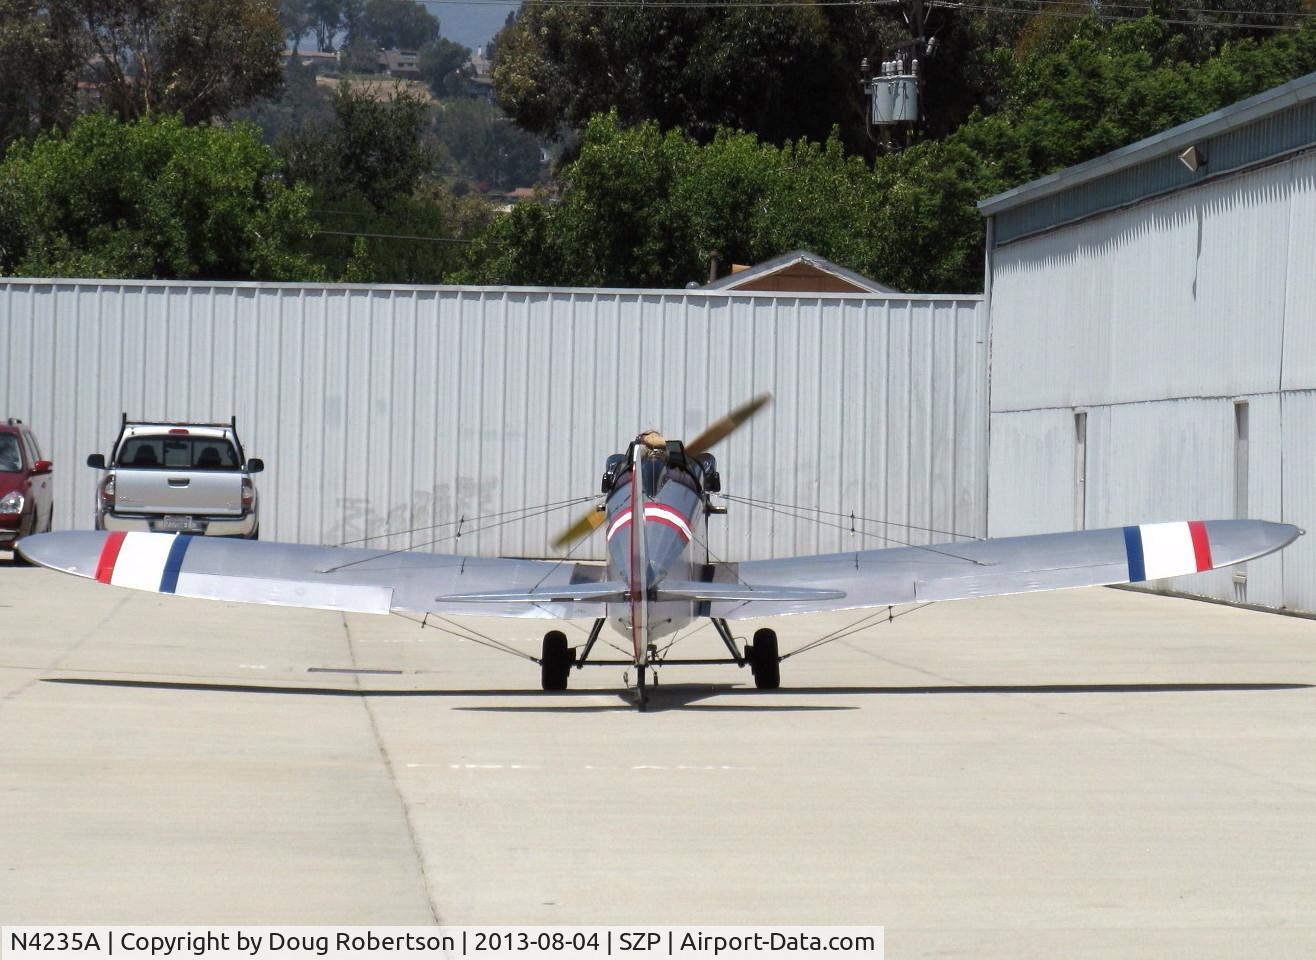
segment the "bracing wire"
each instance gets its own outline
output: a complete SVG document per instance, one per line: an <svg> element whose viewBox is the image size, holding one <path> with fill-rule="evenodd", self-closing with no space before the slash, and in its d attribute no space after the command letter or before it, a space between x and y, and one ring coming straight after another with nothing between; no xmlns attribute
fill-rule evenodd
<svg viewBox="0 0 1316 960"><path fill-rule="evenodd" d="M595 498L591 495L524 507L514 508L496 513L469 517L463 515L457 519L413 528L386 532L341 542L335 545L339 547L362 543L370 540L440 529L461 524L505 517L517 513L529 513L584 503Z"/></svg>
<svg viewBox="0 0 1316 960"><path fill-rule="evenodd" d="M540 660L504 642L480 633L472 628L453 623L452 619L436 614L426 614L422 620L407 616L397 611L391 611L395 616L418 625L423 629L428 627L500 652L508 653L538 664ZM447 627L430 624L431 618L441 620L449 625Z"/></svg>
<svg viewBox="0 0 1316 960"><path fill-rule="evenodd" d="M798 510L818 512L813 508L784 505L772 506L768 502L730 496L723 493L724 499L739 502L793 519L802 520L886 542L893 542L902 546L964 561L979 566L990 566L991 564L972 557L966 556L940 546L917 544L885 534L873 533L842 524L807 516L803 513L791 512ZM855 517L851 519L856 522L862 518ZM926 530L927 528L912 527L913 529ZM909 526L896 523L891 523L897 526ZM887 521L863 521L882 523ZM945 535L958 536L947 532Z"/></svg>

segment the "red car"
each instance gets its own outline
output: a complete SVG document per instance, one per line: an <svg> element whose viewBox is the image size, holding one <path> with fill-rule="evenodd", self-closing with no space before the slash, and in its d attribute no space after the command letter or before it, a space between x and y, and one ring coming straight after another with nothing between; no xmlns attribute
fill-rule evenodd
<svg viewBox="0 0 1316 960"><path fill-rule="evenodd" d="M53 517L53 503L52 462L43 458L35 436L21 421L12 418L0 422L0 549L10 549L15 541L31 534L50 530Z"/></svg>

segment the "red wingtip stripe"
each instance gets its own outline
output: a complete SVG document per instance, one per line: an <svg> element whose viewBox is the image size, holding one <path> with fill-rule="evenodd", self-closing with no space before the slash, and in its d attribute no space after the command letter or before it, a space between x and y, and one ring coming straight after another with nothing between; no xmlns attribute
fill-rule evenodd
<svg viewBox="0 0 1316 960"><path fill-rule="evenodd" d="M1194 551L1197 568L1198 572L1213 569L1211 550L1205 523L1201 521L1190 521L1188 524Z"/></svg>
<svg viewBox="0 0 1316 960"><path fill-rule="evenodd" d="M127 533L120 531L109 533L103 546L97 565L96 578L99 582L109 584L111 581L116 561Z"/></svg>

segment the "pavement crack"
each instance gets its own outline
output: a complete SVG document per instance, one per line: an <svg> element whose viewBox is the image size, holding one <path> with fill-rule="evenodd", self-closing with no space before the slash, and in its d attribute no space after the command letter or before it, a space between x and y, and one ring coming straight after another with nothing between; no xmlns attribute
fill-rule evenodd
<svg viewBox="0 0 1316 960"><path fill-rule="evenodd" d="M435 925L443 925L435 900L434 891L430 879L411 808L399 782L395 765L380 730L378 719L369 697L363 695L360 699L366 712L375 743L403 813L408 836L424 886L426 901ZM340 614L350 661L354 668L358 665L352 631L346 614ZM361 687L360 676L356 675L353 679L358 691Z"/></svg>

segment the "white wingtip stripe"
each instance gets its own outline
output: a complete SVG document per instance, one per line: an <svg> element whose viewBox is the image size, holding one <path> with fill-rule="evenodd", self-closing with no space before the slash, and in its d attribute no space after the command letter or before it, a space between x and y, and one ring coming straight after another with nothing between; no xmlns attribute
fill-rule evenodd
<svg viewBox="0 0 1316 960"><path fill-rule="evenodd" d="M142 532L131 532L126 535L117 557L110 583L116 586L158 592L166 562L175 539L174 535Z"/></svg>
<svg viewBox="0 0 1316 960"><path fill-rule="evenodd" d="M1198 567L1188 522L1169 522L1165 523L1139 525L1143 554L1145 579L1150 580L1183 575L1197 572Z"/></svg>

